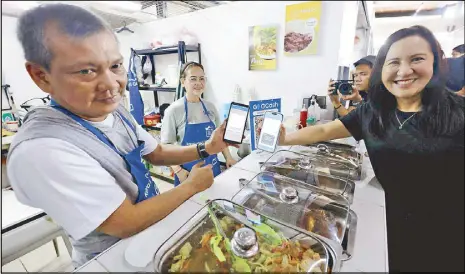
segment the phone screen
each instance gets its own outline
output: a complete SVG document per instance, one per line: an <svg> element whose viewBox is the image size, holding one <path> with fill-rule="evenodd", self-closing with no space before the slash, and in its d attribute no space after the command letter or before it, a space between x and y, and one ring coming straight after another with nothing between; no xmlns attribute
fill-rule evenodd
<svg viewBox="0 0 465 274"><path fill-rule="evenodd" d="M274 152L276 147L277 141L279 136L280 128L283 119L283 115L281 113L273 112L265 112L263 124L257 147L259 149L271 152Z"/></svg>
<svg viewBox="0 0 465 274"><path fill-rule="evenodd" d="M242 143L243 136L246 124L249 108L247 105L238 104L233 102L231 104L224 136L224 140L229 142L238 144Z"/></svg>

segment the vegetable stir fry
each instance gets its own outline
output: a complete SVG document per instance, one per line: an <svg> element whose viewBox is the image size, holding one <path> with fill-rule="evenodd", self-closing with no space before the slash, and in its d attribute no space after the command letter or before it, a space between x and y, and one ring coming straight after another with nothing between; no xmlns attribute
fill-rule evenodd
<svg viewBox="0 0 465 274"><path fill-rule="evenodd" d="M320 272L325 269L319 254L310 248L303 246L297 241L289 241L280 233L278 233L266 224L262 224L252 227L256 232L259 248L259 252L251 258L245 259L238 257L232 252L230 241L235 231L245 226L238 223L232 218L226 216L220 219L221 227L228 238L224 240L222 236L218 235L214 227L210 229L203 234L199 243L194 243L186 242L179 251L179 253L174 257L169 271L172 272L306 272L313 266L312 272Z"/></svg>

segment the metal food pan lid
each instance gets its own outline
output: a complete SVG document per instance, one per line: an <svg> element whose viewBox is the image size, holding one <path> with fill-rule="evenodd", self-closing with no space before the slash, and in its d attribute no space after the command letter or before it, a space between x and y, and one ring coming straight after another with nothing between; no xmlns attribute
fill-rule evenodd
<svg viewBox="0 0 465 274"><path fill-rule="evenodd" d="M218 199L210 202L193 216L159 247L154 257L155 272L245 272L249 271L278 272L318 272L336 271L340 263L338 251L333 248L318 236L301 229L290 226L278 220L265 216L254 210L228 200Z"/></svg>
<svg viewBox="0 0 465 274"><path fill-rule="evenodd" d="M336 241L341 243L349 220L350 208L348 200L340 195L336 195L318 188L278 174L270 172L261 172L251 180L233 197L233 201L244 206L258 211L260 214L274 218L290 225L298 227Z"/></svg>
<svg viewBox="0 0 465 274"><path fill-rule="evenodd" d="M357 170L351 168L346 165L326 159L316 156L310 156L296 152L284 151L279 151L275 153L267 160L261 164L261 170L277 173L290 178L304 182L308 184L316 186L320 188L329 190L333 193L341 195L345 192L353 190L354 186L354 182L350 179L357 174Z"/></svg>

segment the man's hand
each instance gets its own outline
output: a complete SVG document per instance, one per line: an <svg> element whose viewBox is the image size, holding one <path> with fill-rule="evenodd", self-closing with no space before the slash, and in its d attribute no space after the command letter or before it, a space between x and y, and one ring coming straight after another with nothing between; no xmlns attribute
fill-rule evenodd
<svg viewBox="0 0 465 274"><path fill-rule="evenodd" d="M212 135L210 139L205 143L205 147L208 154L213 155L211 154L216 154L222 151L229 146L233 146L237 148L240 146L236 144L229 144L224 141L223 138L226 126L226 119L221 125L221 126L216 129L215 130Z"/></svg>
<svg viewBox="0 0 465 274"><path fill-rule="evenodd" d="M237 163L237 161L235 159L231 158L227 158L226 161L226 167L229 168Z"/></svg>
<svg viewBox="0 0 465 274"><path fill-rule="evenodd" d="M204 161L201 161L192 167L191 171L189 175L184 184L189 184L189 186L191 186L195 193L201 192L202 191L208 188L212 185L214 178L212 169L212 165L210 164L203 167Z"/></svg>
<svg viewBox="0 0 465 274"><path fill-rule="evenodd" d="M352 93L348 95L343 95L338 92L342 99L347 101L348 100L355 102L361 102L363 99L360 94L358 90L355 85L353 86L352 87Z"/></svg>
<svg viewBox="0 0 465 274"><path fill-rule="evenodd" d="M330 78L328 89L328 96L329 96L331 101L334 106L338 105L340 103L339 99L339 95L338 93L334 94L335 87L331 85L334 85L335 81L334 81L331 79Z"/></svg>

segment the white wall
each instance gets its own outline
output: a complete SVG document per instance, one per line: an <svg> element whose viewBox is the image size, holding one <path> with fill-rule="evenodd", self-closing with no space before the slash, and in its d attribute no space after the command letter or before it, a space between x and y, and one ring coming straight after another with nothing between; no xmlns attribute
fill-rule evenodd
<svg viewBox="0 0 465 274"><path fill-rule="evenodd" d="M185 28L197 36L202 48L202 63L205 67L208 79L205 97L216 104L220 110L222 104L231 101L235 85L239 84L243 91L243 99L248 100L244 94L249 88L254 88L259 99L282 98L283 105L282 110L286 115L290 115L293 109L301 107L302 98L307 97L312 94L326 95L328 80L337 76L337 65L340 60L347 58L339 54L342 25L349 24L355 26L356 15L358 9L356 4L349 1L328 2L323 0L319 39L318 54L310 56L286 57L283 53L285 6L302 1L286 1L270 2L265 1L251 2L239 1L220 6L140 25L131 25L130 28L134 30L134 34L124 32L118 35L121 51L127 66L131 47L136 49L147 48L150 41L155 37ZM12 87L18 105L30 98L45 95L32 81L25 70L22 49L16 38L16 18L2 16L2 67L6 74L6 80ZM277 71L248 71L248 26L274 24L279 25ZM177 63L177 55L156 57L156 69L164 75L167 65ZM332 118L332 108L328 98L328 112L321 117L327 119ZM153 96L151 92L141 91L144 99L152 100ZM350 53L353 47L353 35L350 35L349 43L343 45L350 47ZM195 54L188 54L188 60L196 60ZM166 94L170 100L174 94Z"/></svg>
<svg viewBox="0 0 465 274"><path fill-rule="evenodd" d="M43 97L48 95L38 88L29 76L24 66L25 62L23 50L16 34L16 30L18 18L2 15L1 35L2 51L2 79L5 79L5 84L9 84L17 107L24 102L29 99L37 97ZM147 46L142 44L143 39L138 34L141 32L135 32L134 34L127 32L118 33L117 35L120 45L121 53L125 59L125 66L128 67L131 47L137 48ZM139 25L134 25L129 28L136 30Z"/></svg>
<svg viewBox="0 0 465 274"><path fill-rule="evenodd" d="M311 56L288 57L283 55L283 45L285 13L285 6L294 2L267 2L263 1L253 2L241 1L175 17L156 21L142 25L139 29L146 42L157 36L161 36L172 31L176 31L184 27L197 36L202 48L202 60L208 79L207 90L204 96L218 106L231 100L235 85L239 84L243 92L254 87L259 99L276 98L282 98L283 106L282 111L289 116L293 109L301 107L302 98L311 94L326 95L329 77L336 77L339 55L342 19L348 20L352 16L342 14L353 12L356 21L356 11L347 10L357 5L349 4L344 5L344 1L334 2L323 1L319 39L318 54ZM248 71L248 27L263 24L279 24L277 71ZM157 58L156 67L164 67L177 61L176 56ZM332 109L328 100L328 116L332 118ZM350 35L349 44L351 52L353 45L353 35ZM355 21L352 24L355 29Z"/></svg>
<svg viewBox="0 0 465 274"><path fill-rule="evenodd" d="M10 85L10 89L13 93L13 97L17 108L24 102L29 99L37 97L45 97L47 94L41 91L30 78L25 68L25 61L23 51L20 43L16 35L17 18L2 15L2 30L1 34L2 54L2 74L4 75L5 83Z"/></svg>

